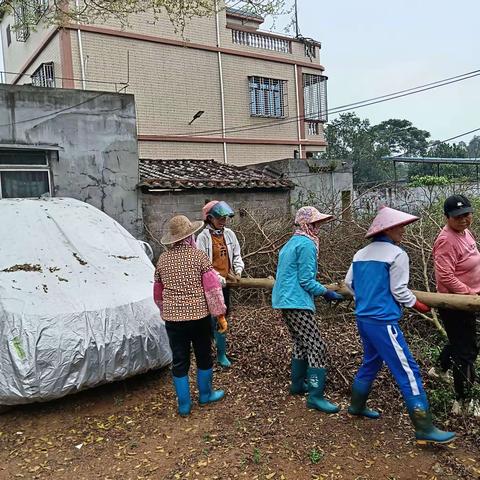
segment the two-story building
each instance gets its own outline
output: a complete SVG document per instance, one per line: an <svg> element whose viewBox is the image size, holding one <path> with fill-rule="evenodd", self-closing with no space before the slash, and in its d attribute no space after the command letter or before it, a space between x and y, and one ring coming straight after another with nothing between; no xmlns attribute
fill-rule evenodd
<svg viewBox="0 0 480 480"><path fill-rule="evenodd" d="M200 159L210 158L222 162L241 165L293 157L304 158L326 149L323 124L327 119L326 78L320 59L320 44L314 41L268 33L260 30L263 18L230 8L220 10L214 17L199 17L191 19L182 35L177 33L166 15L156 20L148 13L131 16L128 28L113 20L98 25L71 24L61 28L56 26L42 27L42 12L51 6L47 0L38 0L38 28L14 28L19 19L6 14L0 21L6 83L46 87L125 92L135 95L140 158L175 159L179 158Z"/></svg>

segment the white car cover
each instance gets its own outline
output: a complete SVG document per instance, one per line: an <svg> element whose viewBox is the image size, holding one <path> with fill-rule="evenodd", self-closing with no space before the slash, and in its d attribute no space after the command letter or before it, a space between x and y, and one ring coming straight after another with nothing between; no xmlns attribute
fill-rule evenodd
<svg viewBox="0 0 480 480"><path fill-rule="evenodd" d="M154 268L142 245L114 220L91 205L69 198L48 198L44 199L0 199L0 405L11 405L54 399L79 390L124 378L166 365L172 361L164 323L153 300L153 280Z"/></svg>

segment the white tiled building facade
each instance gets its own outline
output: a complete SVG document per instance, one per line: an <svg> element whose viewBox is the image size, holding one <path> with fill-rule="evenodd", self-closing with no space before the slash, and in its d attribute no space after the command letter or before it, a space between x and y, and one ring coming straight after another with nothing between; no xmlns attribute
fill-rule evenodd
<svg viewBox="0 0 480 480"><path fill-rule="evenodd" d="M314 41L306 45L299 40L258 31L263 19L232 10L221 10L217 17L193 18L182 35L177 34L166 16L155 22L150 14L133 15L126 29L112 21L101 25L72 25L65 28L42 27L40 22L35 31L14 31L14 17L5 16L0 24L7 84L31 83L40 87L56 87L127 92L135 94L140 158L181 158L200 159L209 158L238 165L288 158L310 156L325 149L323 123L326 119L326 80L320 60L320 45ZM189 125L195 114L200 111L205 112Z"/></svg>

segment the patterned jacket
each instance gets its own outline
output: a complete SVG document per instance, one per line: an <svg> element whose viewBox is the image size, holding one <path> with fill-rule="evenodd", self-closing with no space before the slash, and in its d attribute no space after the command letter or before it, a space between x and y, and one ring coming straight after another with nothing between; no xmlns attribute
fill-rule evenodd
<svg viewBox="0 0 480 480"><path fill-rule="evenodd" d="M161 311L162 318L167 321L184 321L202 319L210 314L218 316L226 312L221 286L218 277L205 253L188 245L180 244L160 255L155 272L154 298Z"/></svg>

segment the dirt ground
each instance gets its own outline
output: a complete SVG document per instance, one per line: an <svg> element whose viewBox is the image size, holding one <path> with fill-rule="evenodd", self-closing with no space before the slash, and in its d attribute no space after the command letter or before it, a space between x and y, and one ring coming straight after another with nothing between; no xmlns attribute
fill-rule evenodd
<svg viewBox="0 0 480 480"><path fill-rule="evenodd" d="M226 390L226 398L221 402L204 407L198 407L196 387L192 388L194 407L188 419L176 416L175 399L168 369L149 373L127 381L101 387L49 403L18 407L0 416L0 479L119 479L272 479L276 480L331 479L480 479L480 428L462 419L449 419L444 427L455 428L460 437L453 445L440 447L417 447L413 440L413 431L400 398L387 373L383 373L372 395L372 404L384 412L380 420L374 421L349 417L347 413L348 385L361 358L361 351L352 321L324 322L322 328L330 345L332 368L327 395L342 404L342 412L330 416L305 408L305 398L289 396L288 388L289 339L281 320L268 309L243 308L235 310L230 336L233 365L230 370L215 370L214 384Z"/></svg>

